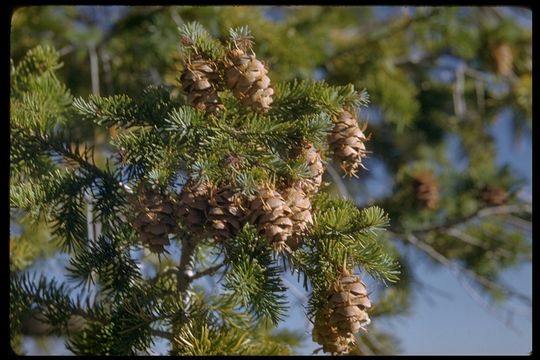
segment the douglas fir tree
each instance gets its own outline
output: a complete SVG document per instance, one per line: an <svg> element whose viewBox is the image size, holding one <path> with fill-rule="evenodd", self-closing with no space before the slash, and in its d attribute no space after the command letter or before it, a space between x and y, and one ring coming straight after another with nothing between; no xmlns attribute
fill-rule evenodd
<svg viewBox="0 0 540 360"><path fill-rule="evenodd" d="M201 284L207 297L213 296L218 282L227 291L242 289L224 281L241 281L223 273L231 268L221 260L235 258L227 240L233 232L241 240L244 223L232 220L250 214L253 197L239 196L237 184L219 185L188 173L187 162L179 165L178 181L169 187L174 197L132 180L135 169L162 169L178 157L161 152L164 142L148 129L182 105L224 119L223 111L256 112L263 118L275 117L285 87L311 79L325 80L326 84L370 89L370 108L343 107L348 114L326 110L335 100L324 100L324 112L333 114L326 133L327 147L309 137L295 142L284 158L305 159L305 167L298 167L298 176L275 190L289 206L288 210L275 194L259 192L263 199L277 197L272 204L275 217L292 220L293 230L285 222L277 228L257 214L249 230L275 234L273 245L299 253L311 245L305 236L298 236L305 228L313 237L319 223L330 221L320 217L319 197L341 194L360 210L375 205L385 210L391 220L385 231L376 233L381 244L386 240L398 246L387 248L399 261L399 281L389 286L363 275L373 307L368 310L371 323L358 333L352 354L399 354L399 330L379 327L383 320L418 315L416 296L441 295L423 282L424 264L431 269L448 269L464 287L460 296L472 296L478 309L486 307L511 339L513 335L501 322L526 325L530 318L516 303L532 306L526 283L508 284L503 275L515 265L528 272L531 256L531 201L522 175L524 158L509 157L506 140L513 136L518 143L530 141L532 121L532 31L530 10L518 7L234 6L158 6L108 7L38 6L17 9L12 18L11 55L15 64L28 63L23 56L36 45L55 45L64 65L54 72L76 97L102 94L111 102L123 100L114 94L126 94L129 106L115 108L118 113L101 112L102 121L89 121L72 111L70 97L57 85L38 91L35 85L13 92L12 104L33 93L32 107L21 116L22 104L12 108L12 119L47 118L55 135L66 134L61 143L74 156L83 156L88 146L97 170L121 172L123 204L117 208L133 226L128 256L140 267L144 279L161 274L159 282L194 288L188 297L197 303ZM47 225L43 207L11 207L10 268L14 274L52 267L67 260L51 237L62 239L60 225L52 234L51 215L61 219L68 212L61 206L52 208ZM224 44L229 29L248 25L258 43L249 37L188 55L177 50L191 48L193 39L178 35L178 28L195 19ZM44 158L34 159L40 148L27 146L28 161L37 165L31 174L21 177L19 163L12 163L12 184L23 184L19 177L35 180L31 188L37 194L59 187L39 174L50 170ZM206 239L197 242L192 280L177 283L178 251L185 233ZM248 335L257 337L258 353L282 352L269 344L294 345L292 333L272 333L262 324ZM11 339L17 347L22 335L35 339L53 328L25 312ZM212 327L182 328L180 344L203 338L218 348L221 328ZM85 195L87 203L66 198L58 204L77 204L89 220L105 204L93 184ZM298 301L291 301L288 314L303 313L303 306L313 304L285 275L281 279ZM327 311L306 320L306 334L318 323L316 334L324 330L320 321L340 307L335 301L314 306ZM80 239L110 232L99 222L80 222L69 231L81 230ZM239 171L253 161L228 150L222 164ZM175 205L174 216L159 204L145 210L139 206L153 195ZM82 330L81 316L72 316L66 327L72 333ZM226 336L248 348L241 332L229 331ZM126 127L108 126L110 116L126 118ZM281 145L276 133L266 132L262 140ZM156 218L176 218L176 231L166 220L158 227ZM323 345L339 344L337 334L335 330ZM101 288L104 280L102 269L92 275ZM126 132L139 131L146 137L126 139ZM321 346L306 339L303 345L312 350ZM336 282L327 284L325 297L333 291ZM54 168L58 167L59 151L53 151ZM54 344L52 336L45 336L44 347ZM129 144L122 150L119 131ZM323 239L332 228L315 233ZM474 321L460 313L459 321ZM350 214L339 212L346 223ZM206 145L192 142L190 149ZM437 311L447 311L437 301ZM280 323L294 326L294 320ZM246 294L244 304L252 304ZM36 309L38 319L45 317Z"/></svg>
<svg viewBox="0 0 540 360"><path fill-rule="evenodd" d="M214 38L195 21L181 28L179 40L184 68L179 76L180 98L170 86L148 87L137 96L117 95L74 99L54 74L60 65L58 52L49 47L37 47L11 68L11 169L10 206L13 212L28 212L36 221L45 218L59 247L71 256L67 272L70 282L61 284L42 275L38 278L15 272L11 275L10 302L11 338L15 349L24 318L37 317L55 334L67 334L67 347L75 354L127 355L150 351L157 336L168 340L172 355L255 354L288 354L291 348L278 335L267 332L266 322L276 324L288 314L282 275L290 270L309 292L307 315L313 324L313 339L329 354L347 354L353 350L356 340L369 330L371 302L361 272L385 282L396 282L399 272L395 252L380 235L389 218L378 206L359 209L353 202L327 194L322 179L328 159L334 159L346 176L360 176L369 146L366 124L359 124L357 113L367 102L367 93L351 86L331 86L322 81L273 82L271 69L254 53L254 39L246 27L233 28L225 45ZM96 164L92 147L76 143L64 124L67 119L119 130L111 142L110 154L103 166ZM431 208L437 192L431 177L426 176L417 197ZM220 292L194 286L195 279L222 272ZM153 256L160 258L157 275L143 275L140 267ZM141 248L149 254L141 260L133 256ZM180 248L180 259L173 259L173 248ZM494 195L483 198L493 202Z"/></svg>

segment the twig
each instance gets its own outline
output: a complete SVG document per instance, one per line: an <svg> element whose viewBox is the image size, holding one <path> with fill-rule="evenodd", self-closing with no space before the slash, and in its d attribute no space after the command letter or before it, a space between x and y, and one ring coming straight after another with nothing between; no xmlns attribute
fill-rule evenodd
<svg viewBox="0 0 540 360"><path fill-rule="evenodd" d="M174 7L170 7L170 11L171 17L175 23L177 27L181 27L184 23L184 22L180 16L177 11Z"/></svg>
<svg viewBox="0 0 540 360"><path fill-rule="evenodd" d="M486 250L490 253L497 253L507 257L511 257L514 255L507 250L502 248L497 248L495 252L491 251L491 249L483 243L477 239L466 233L456 228L450 228L446 233L464 242L481 248Z"/></svg>
<svg viewBox="0 0 540 360"><path fill-rule="evenodd" d="M398 20L391 23L387 20L381 21L376 21L357 29L358 33L367 35L361 40L362 43L347 48L342 51L338 52L327 62L326 66L327 68L331 67L330 63L335 59L340 58L347 54L358 50L358 48L366 46L371 43L378 42L391 37L397 32L404 30L414 23L420 23L427 20L436 15L443 9L439 8L436 8L431 11L414 17L407 17L403 20ZM383 29L378 32L373 29Z"/></svg>
<svg viewBox="0 0 540 360"><path fill-rule="evenodd" d="M440 8L435 8L430 11L420 15L413 17L406 16L403 20L394 22L389 25L388 20L380 21L376 23L370 24L359 29L359 33L369 34L366 38L366 42L370 43L371 42L381 41L382 39L391 37L398 32L406 29L413 24L423 22L428 20L443 10ZM375 32L371 29L383 29L379 32Z"/></svg>
<svg viewBox="0 0 540 360"><path fill-rule="evenodd" d="M92 94L98 96L100 95L99 70L99 62L97 54L95 45L88 45L88 50L90 61L91 80L92 88Z"/></svg>
<svg viewBox="0 0 540 360"><path fill-rule="evenodd" d="M122 189L128 193L132 194L133 190L126 184L119 181L112 175L106 172L95 165L89 162L77 155L62 147L57 147L51 148L47 138L43 138L38 136L34 136L34 139L40 143L47 151L51 151L56 152L66 158L75 161L78 165L90 172L94 173L98 176L104 179L107 179L119 185Z"/></svg>
<svg viewBox="0 0 540 360"><path fill-rule="evenodd" d="M522 219L515 216L509 215L504 218L503 221L507 222L509 224L519 228L522 230L530 232L532 231L531 226L532 228L532 224L528 221Z"/></svg>
<svg viewBox="0 0 540 360"><path fill-rule="evenodd" d="M504 288L500 285L467 269L459 266L451 261L428 244L420 240L413 234L410 233L402 238L424 252L437 261L446 266L456 275L464 274L490 289L496 289L521 300L528 304L532 305L532 299L526 295L521 293L514 289L509 288L508 286Z"/></svg>
<svg viewBox="0 0 540 360"><path fill-rule="evenodd" d="M170 275L176 275L176 277L179 273L179 271L177 267L169 267L169 266L165 268L164 271L158 274L154 277L150 279L148 279L149 282L153 284L157 283L157 281L163 277Z"/></svg>
<svg viewBox="0 0 540 360"><path fill-rule="evenodd" d="M481 218L486 217L492 215L497 215L517 213L522 211L529 212L532 210L532 205L528 204L524 204L522 205L506 205L482 208L468 215L461 218L449 220L444 223L431 225L427 227L419 229L412 231L417 235L432 231L441 230L445 230L465 223L477 218ZM401 231L397 231L398 234Z"/></svg>
<svg viewBox="0 0 540 360"><path fill-rule="evenodd" d="M464 66L458 66L455 70L455 74L456 79L455 79L453 96L454 110L455 115L460 118L463 118L465 113L467 112L466 107L464 96Z"/></svg>
<svg viewBox="0 0 540 360"><path fill-rule="evenodd" d="M105 81L107 88L107 94L110 94L109 95L114 93L114 89L112 79L111 57L109 53L105 50L102 48L100 48L99 52L103 67L105 77Z"/></svg>
<svg viewBox="0 0 540 360"><path fill-rule="evenodd" d="M86 212L87 227L88 239L89 242L94 242L95 240L95 227L93 219L93 206L92 201L87 201Z"/></svg>
<svg viewBox="0 0 540 360"><path fill-rule="evenodd" d="M475 83L475 87L477 100L477 105L483 115L484 111L485 113L485 97L484 82L481 80L476 79Z"/></svg>
<svg viewBox="0 0 540 360"><path fill-rule="evenodd" d="M76 49L76 48L78 48L73 45L67 45L58 50L58 52L60 56L64 56L70 53Z"/></svg>
<svg viewBox="0 0 540 360"><path fill-rule="evenodd" d="M214 275L223 265L224 267L224 263L221 263L221 264L211 267L201 271L197 272L193 275L190 277L190 281L209 275Z"/></svg>
<svg viewBox="0 0 540 360"><path fill-rule="evenodd" d="M157 329L152 329L154 328L150 329L150 333L155 336L157 336L172 341L174 336L173 334L168 332Z"/></svg>

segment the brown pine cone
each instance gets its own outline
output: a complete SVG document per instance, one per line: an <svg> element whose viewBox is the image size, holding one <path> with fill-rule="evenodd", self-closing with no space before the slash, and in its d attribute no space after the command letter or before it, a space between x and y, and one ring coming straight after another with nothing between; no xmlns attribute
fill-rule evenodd
<svg viewBox="0 0 540 360"><path fill-rule="evenodd" d="M255 55L248 55L243 50L235 49L229 53L229 58L231 65L225 70L225 80L226 84L232 91L235 97L241 100L243 104L252 108L258 111L268 111L272 102L272 97L274 91L270 84L270 79L267 75L268 71L262 62L256 59Z"/></svg>
<svg viewBox="0 0 540 360"><path fill-rule="evenodd" d="M362 159L366 157L367 151L364 143L370 139L365 136L364 132L367 125L360 129L357 119L348 111L343 110L339 116L333 119L335 126L328 140L334 151L334 158L339 164L344 173L349 176L355 176L360 166L365 169L362 163Z"/></svg>
<svg viewBox="0 0 540 360"><path fill-rule="evenodd" d="M209 114L215 114L222 110L224 106L222 104L217 92L219 89L219 77L216 66L210 61L202 59L197 59L188 63L180 79L182 84L182 88L187 95L188 104L196 108Z"/></svg>
<svg viewBox="0 0 540 360"><path fill-rule="evenodd" d="M266 188L262 188L250 205L249 221L256 226L260 234L265 236L269 242L275 246L276 250L282 251L288 247L286 244L287 240L293 233L292 211L283 198L277 191Z"/></svg>
<svg viewBox="0 0 540 360"><path fill-rule="evenodd" d="M174 233L177 226L174 215L174 202L168 197L154 190L144 189L142 186L139 191L135 205L135 210L136 216L133 225L138 233L143 244L148 246L151 251L157 253L163 253L165 245L169 245L168 234Z"/></svg>

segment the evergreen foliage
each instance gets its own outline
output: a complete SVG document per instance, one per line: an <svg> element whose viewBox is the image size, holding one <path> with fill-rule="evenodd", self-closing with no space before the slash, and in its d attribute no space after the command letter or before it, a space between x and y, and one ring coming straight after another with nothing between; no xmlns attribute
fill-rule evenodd
<svg viewBox="0 0 540 360"><path fill-rule="evenodd" d="M70 282L97 291L95 301L84 306L71 300L64 285L42 279L37 284L23 276L13 277L13 286L17 289L12 301L19 311L35 305L58 334L66 329L71 315L82 315L86 322L82 329L68 339L67 347L76 354L136 354L152 346L156 329L150 325L158 320L170 324L173 333L165 332L171 341L173 354L246 354L262 351L270 354L290 351L270 336L251 332L250 328L267 319L276 324L285 317L287 306L281 261L313 283L312 303L319 307L325 296L316 290L334 280L340 267L360 267L377 277L393 282L397 281L398 266L378 243L378 235L388 220L382 209L375 207L360 211L350 202L319 195L312 212L316 222L306 235L305 244L300 250L285 253L275 252L265 237L258 233L253 225L245 224L237 235L213 246L222 247L225 269L222 285L229 312L231 304L252 317L249 323L231 325L205 310L207 299L192 300L193 294L187 283L194 279L183 273L199 242L208 243L211 238L199 238L188 231L173 235L182 244L182 260L176 271L178 289L160 288L161 273L152 281L144 279L130 250L142 247L132 227L129 203L135 189L148 184L171 195L177 193L184 174L196 182L206 182L219 186L230 184L242 194L252 198L262 185L281 187L309 175L308 166L291 155L300 143L311 143L330 152L325 143L335 115L344 107L366 105L367 92L356 93L352 86L334 87L315 82L293 82L282 86L272 110L266 114L247 111L240 103L229 98L223 113L206 115L174 99L166 87L149 87L138 97L119 95L74 99L71 109L67 107L65 89L54 77L59 58L53 50L39 48L30 51L14 71L13 84L15 100L33 101L61 117L68 116L106 128L114 127L120 131L111 143L114 152L103 167L95 165L93 148L68 147L69 136L58 122L54 128L48 118L24 122L35 107L18 106L11 125L20 144L13 153L20 182L12 186L10 206L45 216L61 246L71 257L67 270ZM218 61L223 52L220 45L197 23L190 23L180 30L181 36L189 38L188 47ZM53 159L50 169L39 168L39 177L27 178L22 176L32 163L22 152L27 145L43 156ZM42 76L52 80L45 87L31 79ZM99 233L87 233L87 222L100 227ZM87 219L85 210L92 206L92 218ZM56 92L48 90L52 86L59 88ZM168 299L176 293L179 300ZM183 315L169 313L174 309Z"/></svg>
<svg viewBox="0 0 540 360"><path fill-rule="evenodd" d="M36 6L17 10L12 18L10 125L10 324L12 347L21 353L21 338L33 317L50 332L66 336L66 345L74 354L141 354L154 348L156 338L165 338L171 355L292 354L302 339L272 330L296 309L287 300L286 272L294 274L309 296L304 303L309 321L325 306L327 290L344 267L366 276L372 304L368 332L357 334L354 355L399 353L398 340L377 327L378 318L410 314L421 277L398 244L421 251L431 263L445 266L474 285L471 291L498 304L515 297L530 306L531 300L500 280L504 270L531 260L530 226L532 205L519 194L524 182L514 170L497 162L500 151L491 130L501 114L510 116L515 139L530 132L532 124L532 32L499 8L419 7L378 21L373 7L152 6L123 8L114 25L105 29L89 8ZM298 150L307 143L320 151L327 181L310 202L313 221L297 250L277 252L255 225L242 220L238 233L221 243L193 233L186 222L179 220L164 254L148 254L132 224L137 188L149 187L177 203L187 182L212 184L213 191L230 185L246 209L263 186L283 190L313 176ZM361 123L368 120L367 167L391 174L382 194L370 194L366 184L381 181L377 171L361 171L359 178L340 179L328 139L334 126L333 119L344 108L356 109ZM268 70L274 92L269 110L263 113L250 109L225 85L226 54L243 40ZM202 57L216 66L222 112L207 114L191 106L180 85L179 76L193 58ZM28 274L36 260L58 252L68 253L67 283ZM426 186L432 207L418 197L418 175L432 174ZM197 282L202 278L220 282L220 286L212 289ZM269 11L281 19L272 21Z"/></svg>

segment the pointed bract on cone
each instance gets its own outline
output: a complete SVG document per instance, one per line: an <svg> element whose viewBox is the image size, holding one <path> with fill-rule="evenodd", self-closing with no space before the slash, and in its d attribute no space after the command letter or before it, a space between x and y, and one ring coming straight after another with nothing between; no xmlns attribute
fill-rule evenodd
<svg viewBox="0 0 540 360"><path fill-rule="evenodd" d="M280 193L274 190L266 188L261 188L255 198L250 205L248 220L257 227L259 233L265 236L270 243L273 244L277 251L282 251L288 247L286 243L288 239L293 233L293 222L291 219L293 213Z"/></svg>
<svg viewBox="0 0 540 360"><path fill-rule="evenodd" d="M293 234L285 241L291 250L296 250L303 242L302 236L309 231L309 226L313 224L312 209L311 201L307 194L296 184L287 189L283 192L283 196L292 213L291 218L293 225Z"/></svg>
<svg viewBox="0 0 540 360"><path fill-rule="evenodd" d="M208 215L208 230L210 235L218 242L222 242L235 236L242 227L245 211L240 194L234 192L231 186L226 186L218 190L215 195L211 197L209 202L210 208Z"/></svg>
<svg viewBox="0 0 540 360"><path fill-rule="evenodd" d="M187 100L188 104L196 108L209 114L216 114L224 107L218 95L219 85L219 75L216 66L210 61L202 59L196 59L187 63L184 71L180 77L182 88L187 95Z"/></svg>
<svg viewBox="0 0 540 360"><path fill-rule="evenodd" d="M342 170L347 176L355 176L360 167L365 168L362 164L362 159L366 157L367 151L364 143L370 139L364 135L365 126L361 130L356 119L349 111L343 110L339 115L333 119L335 125L330 135L328 140L334 152L334 159L339 163Z"/></svg>
<svg viewBox="0 0 540 360"><path fill-rule="evenodd" d="M414 176L415 182L416 199L424 206L430 209L435 209L438 207L440 198L439 197L439 191L437 182L432 173L428 171L419 173Z"/></svg>
<svg viewBox="0 0 540 360"><path fill-rule="evenodd" d="M227 87L231 89L235 97L241 100L243 104L256 110L264 112L268 110L273 100L272 97L274 91L270 84L270 79L267 75L268 71L262 62L253 55L248 55L243 50L235 49L229 53L229 59L231 64L225 71L225 82Z"/></svg>
<svg viewBox="0 0 540 360"><path fill-rule="evenodd" d="M343 271L340 278L335 282L329 290L327 297L328 301L325 307L319 314L315 320L315 324L313 330L313 340L323 346L323 350L334 354L338 354L348 353L354 343L354 334L359 332L361 329L365 330L364 326L369 324L370 320L366 310L372 307L368 295L367 290L365 285L358 276L352 275L347 271Z"/></svg>
<svg viewBox="0 0 540 360"><path fill-rule="evenodd" d="M177 207L177 213L187 227L194 233L199 236L204 234L205 226L210 208L209 201L211 188L209 184L202 182L195 182L189 181L183 187Z"/></svg>
<svg viewBox="0 0 540 360"><path fill-rule="evenodd" d="M163 253L165 245L169 245L168 235L174 232L177 226L174 211L175 204L170 198L154 190L144 189L141 187L139 191L135 205L135 210L136 216L133 225L136 230L139 234L143 245L147 245L152 252L159 253Z"/></svg>
<svg viewBox="0 0 540 360"><path fill-rule="evenodd" d="M316 149L313 145L308 143L302 147L300 156L304 158L310 171L312 177L298 181L298 186L307 194L312 194L317 193L322 183L322 177L325 169L322 160L320 151Z"/></svg>

